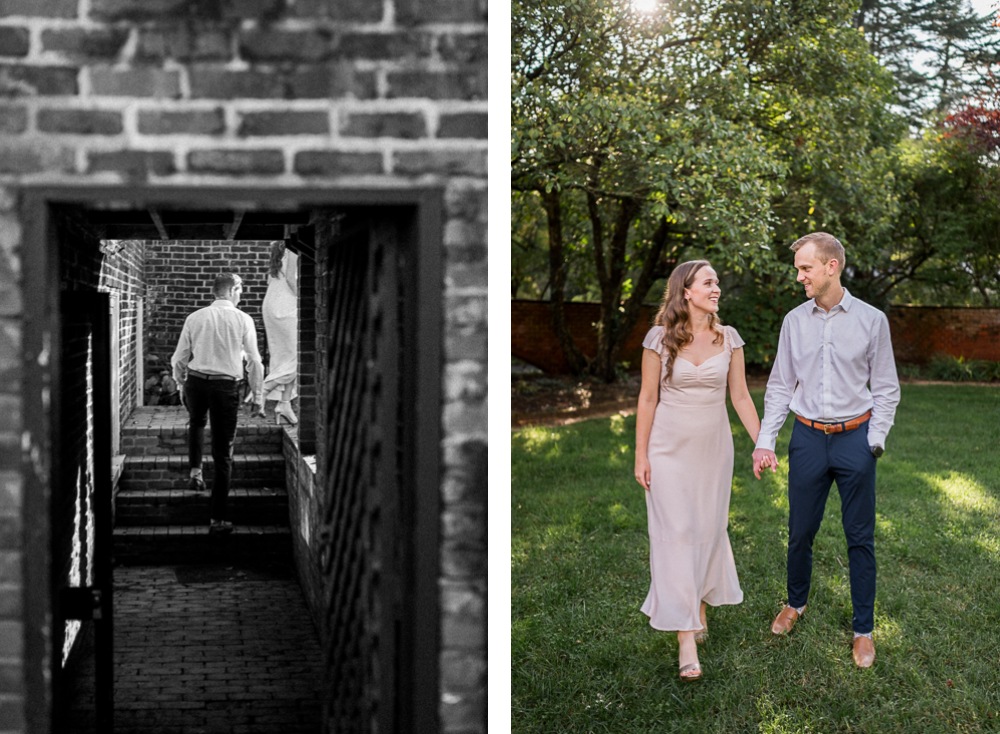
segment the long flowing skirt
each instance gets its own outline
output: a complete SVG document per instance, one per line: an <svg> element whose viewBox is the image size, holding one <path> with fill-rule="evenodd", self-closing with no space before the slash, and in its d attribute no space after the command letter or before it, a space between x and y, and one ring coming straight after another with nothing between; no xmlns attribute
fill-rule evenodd
<svg viewBox="0 0 1000 734"><path fill-rule="evenodd" d="M270 357L267 374L264 381L264 398L271 400L288 401L294 399L297 395L297 300L283 277L270 279L262 306L263 318Z"/></svg>

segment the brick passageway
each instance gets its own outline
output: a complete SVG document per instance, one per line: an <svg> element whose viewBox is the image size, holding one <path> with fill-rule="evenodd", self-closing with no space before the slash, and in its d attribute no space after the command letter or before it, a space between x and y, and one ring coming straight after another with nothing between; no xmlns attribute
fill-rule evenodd
<svg viewBox="0 0 1000 734"><path fill-rule="evenodd" d="M318 640L293 569L285 563L125 567L115 569L115 734L174 734L313 733L320 731L320 686L323 664ZM74 663L76 689L72 698L70 734L93 733L93 658L90 650Z"/></svg>
<svg viewBox="0 0 1000 734"><path fill-rule="evenodd" d="M236 527L232 536L208 536L208 492L193 491L188 487L187 415L183 407L137 407L123 427L115 488L114 572L114 713L116 734L174 734L309 733L320 731L320 685L323 678L323 658L318 637L298 581L292 557L282 437L285 430L294 438L296 428L275 426L270 410L267 418L251 417L246 410L240 411L229 513ZM105 734L94 730L94 655L84 634L84 648L74 654L67 677L70 683L68 730L71 734ZM205 479L211 487L210 427L206 436Z"/></svg>

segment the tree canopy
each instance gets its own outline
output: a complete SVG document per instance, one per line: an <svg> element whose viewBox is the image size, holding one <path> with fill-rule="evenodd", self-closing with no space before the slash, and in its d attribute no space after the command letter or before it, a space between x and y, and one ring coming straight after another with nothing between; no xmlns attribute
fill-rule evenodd
<svg viewBox="0 0 1000 734"><path fill-rule="evenodd" d="M895 206L887 149L901 132L900 119L889 111L892 76L875 62L862 33L853 25L854 4L813 0L794 3L706 1L669 3L650 15L640 12L627 0L516 0L512 6L512 99L511 188L535 196L545 217L553 323L573 370L612 378L617 354L655 280L666 277L681 255L700 253L728 272L769 274L789 267L773 251L774 242L824 226L856 232L860 241L886 236ZM568 264L578 253L588 257L599 293L598 355L587 359L572 342L562 312Z"/></svg>

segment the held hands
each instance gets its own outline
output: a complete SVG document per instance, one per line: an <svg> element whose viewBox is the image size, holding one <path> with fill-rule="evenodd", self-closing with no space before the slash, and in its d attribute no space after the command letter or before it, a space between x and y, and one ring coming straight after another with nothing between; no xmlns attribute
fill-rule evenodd
<svg viewBox="0 0 1000 734"><path fill-rule="evenodd" d="M647 458L637 456L635 462L635 477L638 483L648 492L650 488L650 465Z"/></svg>
<svg viewBox="0 0 1000 734"><path fill-rule="evenodd" d="M249 391L243 401L247 404L249 414L252 416L265 417L265 404L262 394L254 394Z"/></svg>
<svg viewBox="0 0 1000 734"><path fill-rule="evenodd" d="M765 449L755 449L753 453L753 467L755 476L758 480L761 478L760 471L769 467L774 474L777 470L778 464L774 451Z"/></svg>

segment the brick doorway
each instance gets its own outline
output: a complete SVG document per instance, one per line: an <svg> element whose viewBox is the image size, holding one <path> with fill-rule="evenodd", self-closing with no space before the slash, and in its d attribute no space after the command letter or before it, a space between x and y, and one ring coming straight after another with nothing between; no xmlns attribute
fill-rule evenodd
<svg viewBox="0 0 1000 734"><path fill-rule="evenodd" d="M27 190L22 201L25 230L24 286L38 298L27 314L24 335L26 426L39 467L26 487L25 518L30 529L25 568L26 618L44 620L59 608L59 518L53 515L53 495L59 491L43 479L59 475L62 458L54 416L65 400L60 336L66 321L59 308L61 275L66 269L65 218L107 240L171 237L190 239L284 239L301 253L303 300L313 312L314 359L300 345L301 405L297 436L285 436L286 475L296 490L289 498L296 573L319 633L325 668L321 731L424 731L437 729L438 627L437 584L441 337L440 193L423 191L139 190L88 188ZM51 732L60 700L58 664L48 645L53 631L43 621L26 632L26 669L39 672L27 688L30 732ZM149 211L168 212L157 224ZM227 216L203 222L208 212Z"/></svg>

